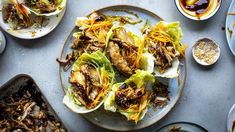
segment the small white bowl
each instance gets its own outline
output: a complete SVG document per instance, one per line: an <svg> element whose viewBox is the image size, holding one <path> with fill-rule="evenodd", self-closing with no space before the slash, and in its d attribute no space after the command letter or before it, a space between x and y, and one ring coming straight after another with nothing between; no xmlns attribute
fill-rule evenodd
<svg viewBox="0 0 235 132"><path fill-rule="evenodd" d="M215 2L213 3L208 6L208 10L204 15L200 16L200 19L196 14L196 13L192 11L188 11L182 7L181 3L180 5L180 0L175 0L175 3L177 8L182 15L192 20L200 21L202 20L206 20L210 18L214 15L215 15L217 11L218 11L221 6L222 0L211 0L208 2Z"/></svg>
<svg viewBox="0 0 235 132"><path fill-rule="evenodd" d="M208 66L212 65L217 62L220 56L220 51L221 53L219 45L214 41L208 38L201 38L203 39L199 39L192 48L192 54L195 61L199 64L204 66ZM195 54L196 46L202 41L203 41L207 43L208 44L213 44L211 45L216 46L216 50L217 50L214 60L210 63L208 63L205 61L198 58Z"/></svg>

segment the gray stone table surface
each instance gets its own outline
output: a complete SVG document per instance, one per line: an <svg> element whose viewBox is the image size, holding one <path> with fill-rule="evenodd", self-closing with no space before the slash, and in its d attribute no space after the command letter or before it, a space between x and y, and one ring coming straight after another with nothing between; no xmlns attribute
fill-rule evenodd
<svg viewBox="0 0 235 132"><path fill-rule="evenodd" d="M60 56L61 51L66 38L74 27L74 22L77 16L84 16L96 9L117 4L126 4L133 5L145 8L159 15L167 21L180 21L183 32L184 33L183 42L188 44L187 55L188 71L186 87L182 96L175 107L167 116L157 123L145 129L139 130L142 132L151 132L162 126L172 122L184 121L196 123L213 132L225 132L227 115L231 106L235 103L235 58L230 51L225 38L225 32L221 28L225 26L226 13L231 2L231 0L223 0L222 5L217 14L209 20L201 22L198 22L190 20L181 15L176 8L173 0L84 0L68 0L67 10L64 18L58 27L48 35L42 38L34 40L24 40L18 39L6 34L7 40L7 46L5 52L0 55L0 85L2 85L8 80L14 76L23 73L32 76L56 111L62 119L71 132L98 132L109 131L98 127L88 122L79 115L73 113L63 106L62 102L63 94L59 80L58 65L55 59ZM191 49L195 41L202 37L208 37L213 39L218 42L221 48L221 56L219 60L214 66L206 68L199 65L192 59Z"/></svg>

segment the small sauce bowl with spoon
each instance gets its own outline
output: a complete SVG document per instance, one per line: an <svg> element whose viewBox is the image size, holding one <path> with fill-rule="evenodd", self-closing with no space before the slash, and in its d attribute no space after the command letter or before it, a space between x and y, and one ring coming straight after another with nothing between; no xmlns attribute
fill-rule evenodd
<svg viewBox="0 0 235 132"><path fill-rule="evenodd" d="M199 20L197 21L204 20L211 18L218 10L221 5L222 0L175 0L176 7L177 7L181 14L182 14L186 17L193 20Z"/></svg>

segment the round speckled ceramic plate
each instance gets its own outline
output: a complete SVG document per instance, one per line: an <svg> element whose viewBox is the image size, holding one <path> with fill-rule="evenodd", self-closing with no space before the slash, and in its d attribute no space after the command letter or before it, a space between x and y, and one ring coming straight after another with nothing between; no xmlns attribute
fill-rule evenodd
<svg viewBox="0 0 235 132"><path fill-rule="evenodd" d="M91 122L101 127L112 130L120 131L124 131L140 129L151 125L155 123L164 117L174 106L179 99L183 90L185 84L186 78L186 62L183 58L179 67L180 74L179 78L171 79L169 81L170 100L166 106L164 108L160 109L154 110L150 107L149 109L143 120L141 120L138 124L132 123L134 122L127 121L125 117L118 113L114 113L107 111L106 112L102 106L97 110L87 114L80 114L84 117ZM155 24L159 21L162 20L160 17L153 13L144 9L137 7L130 6L124 5L120 5L116 6L113 6L104 8L97 10L99 12L106 15L119 15L126 16L131 15L125 12L119 11L116 10L127 10L138 14L138 15L143 21L144 22L134 25L134 29L133 27L132 29L133 25L126 25L127 29L138 34L138 31L135 29L141 29L147 19L150 23ZM73 41L73 39L72 34L77 31L77 30L76 26L68 37L63 48L60 59L64 59L66 56L71 50L70 46ZM70 86L68 79L70 72L70 70L66 71L64 71L62 66L60 66L60 75L61 81L64 91L66 91L68 86Z"/></svg>
<svg viewBox="0 0 235 132"><path fill-rule="evenodd" d="M156 132L177 132L175 131L180 132L209 132L206 129L196 124L187 122L179 122L175 123L169 124L157 130Z"/></svg>
<svg viewBox="0 0 235 132"><path fill-rule="evenodd" d="M25 39L34 39L42 37L46 35L55 29L58 25L62 19L65 13L66 9L65 7L64 10L57 15L51 16L46 18L50 20L49 21L48 24L44 27L40 28L30 27L25 29L15 30L11 29L11 28L7 22L6 24L3 20L2 12L0 11L0 24L1 28L11 35L18 38ZM0 2L0 10L2 9L2 0Z"/></svg>
<svg viewBox="0 0 235 132"><path fill-rule="evenodd" d="M229 47L234 56L235 56L235 14L233 15L227 15L225 28L226 32L226 36ZM233 0L231 3L230 7L228 11L228 13L232 13L231 12L235 13L235 0Z"/></svg>

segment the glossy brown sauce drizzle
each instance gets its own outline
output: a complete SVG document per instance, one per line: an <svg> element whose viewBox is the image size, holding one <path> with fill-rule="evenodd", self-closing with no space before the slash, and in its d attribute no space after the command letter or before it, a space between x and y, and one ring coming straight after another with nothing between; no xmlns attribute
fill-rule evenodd
<svg viewBox="0 0 235 132"><path fill-rule="evenodd" d="M187 10L195 12L196 15L199 19L200 17L200 15L206 12L206 11L209 6L210 0L197 0L194 4L190 5L187 3L187 0L180 0L181 5Z"/></svg>

